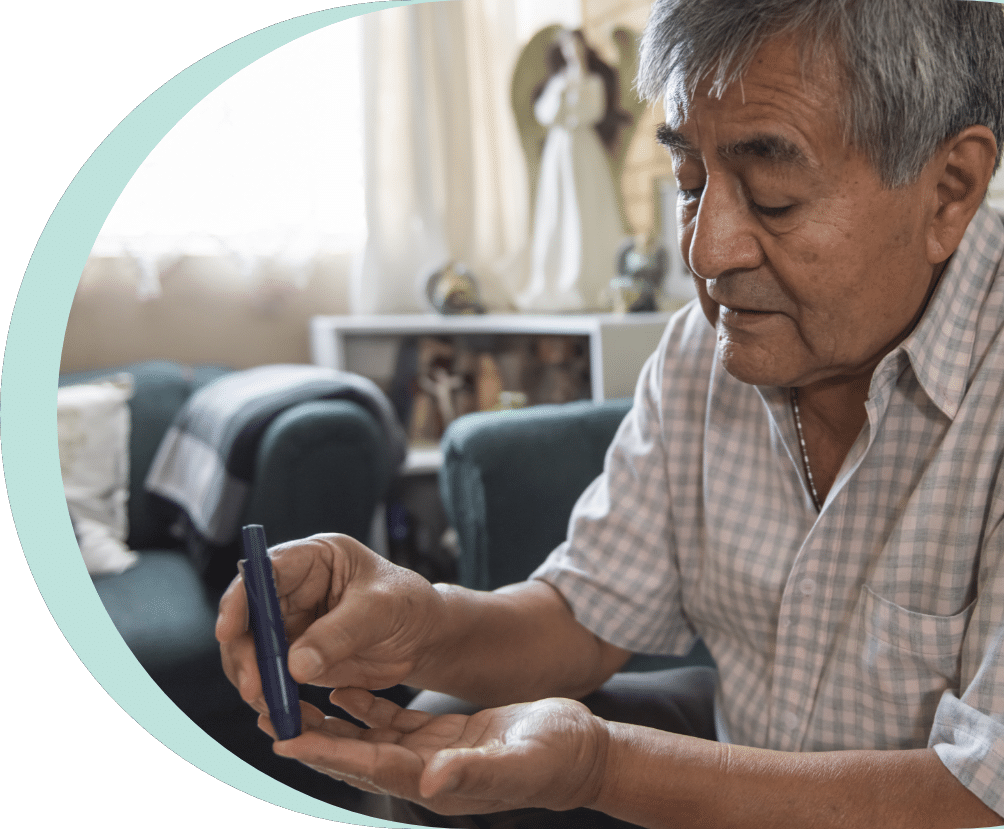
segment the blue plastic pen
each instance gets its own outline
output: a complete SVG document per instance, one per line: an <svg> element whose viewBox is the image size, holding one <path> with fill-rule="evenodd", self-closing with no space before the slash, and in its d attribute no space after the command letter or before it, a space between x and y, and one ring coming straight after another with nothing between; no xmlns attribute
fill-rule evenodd
<svg viewBox="0 0 1004 829"><path fill-rule="evenodd" d="M242 530L245 559L240 562L248 600L250 621L263 690L273 726L279 739L290 739L301 734L301 721L297 686L289 673L287 663L288 647L264 531L262 525L247 525Z"/></svg>

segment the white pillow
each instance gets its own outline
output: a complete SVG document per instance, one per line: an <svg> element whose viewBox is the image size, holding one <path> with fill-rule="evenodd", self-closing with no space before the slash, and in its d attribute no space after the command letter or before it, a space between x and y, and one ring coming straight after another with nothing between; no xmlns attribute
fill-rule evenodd
<svg viewBox="0 0 1004 829"><path fill-rule="evenodd" d="M88 572L92 574L121 573L137 562L138 555L126 547L125 540L128 534L128 507L130 414L128 404L133 392L133 380L130 375L120 374L102 381L58 388L57 423L61 472L69 511Z"/></svg>

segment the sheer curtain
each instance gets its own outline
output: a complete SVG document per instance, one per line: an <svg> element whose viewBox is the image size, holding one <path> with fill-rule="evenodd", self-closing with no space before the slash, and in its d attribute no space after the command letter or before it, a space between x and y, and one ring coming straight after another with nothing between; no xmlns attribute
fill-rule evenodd
<svg viewBox="0 0 1004 829"><path fill-rule="evenodd" d="M510 103L511 75L520 49L536 30L555 21L574 26L582 22L580 0L441 0L373 11L300 38L242 70L193 109L156 148L126 188L97 240L94 255L133 261L140 300L160 299L163 283L185 255L209 256L232 261L240 281L252 291L261 280L282 274L293 291L301 289L321 252L354 252L346 300L352 313L425 312L424 278L450 260L462 261L476 274L489 308L503 311L525 285L530 203L525 164Z"/></svg>
<svg viewBox="0 0 1004 829"><path fill-rule="evenodd" d="M345 130L345 124L358 123L362 106L359 73L361 20L349 19L300 37L246 67L204 98L171 130L137 170L108 217L94 247L95 256L132 258L136 264L139 297L152 300L162 295L161 277L186 256L214 256L232 260L245 284L252 285L267 270L281 273L301 288L313 260L323 252L352 250L365 238L361 138L357 130Z"/></svg>
<svg viewBox="0 0 1004 829"><path fill-rule="evenodd" d="M426 276L449 261L462 261L478 278L485 301L493 311L507 308L525 280L524 262L528 235L528 200L525 166L509 101L511 74L521 44L516 3L491 0L425 3L375 12L363 17L364 145L368 238L351 278L350 305L354 313L405 313L429 310L423 296Z"/></svg>

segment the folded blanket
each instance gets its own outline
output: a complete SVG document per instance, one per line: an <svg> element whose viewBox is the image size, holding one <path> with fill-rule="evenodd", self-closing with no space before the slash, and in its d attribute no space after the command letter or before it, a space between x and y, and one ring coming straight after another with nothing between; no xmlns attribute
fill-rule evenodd
<svg viewBox="0 0 1004 829"><path fill-rule="evenodd" d="M192 527L208 543L223 545L235 540L249 491L258 443L266 428L281 412L300 402L319 399L346 399L358 403L371 412L388 437L393 475L401 465L406 455L406 436L387 398L372 381L355 374L309 365L268 365L230 373L194 393L180 411L161 442L145 482L146 489L180 506Z"/></svg>

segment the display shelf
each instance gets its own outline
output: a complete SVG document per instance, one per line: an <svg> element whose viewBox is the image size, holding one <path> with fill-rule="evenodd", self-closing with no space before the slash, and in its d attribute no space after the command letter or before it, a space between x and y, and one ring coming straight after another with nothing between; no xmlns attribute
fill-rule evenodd
<svg viewBox="0 0 1004 829"><path fill-rule="evenodd" d="M596 401L631 395L641 366L655 348L669 318L669 313L538 315L522 314L495 314L458 316L418 315L320 316L312 317L310 330L312 359L316 364L359 373L386 387L393 374L399 345L403 338L413 336L484 335L553 335L582 336L588 338L591 398Z"/></svg>

